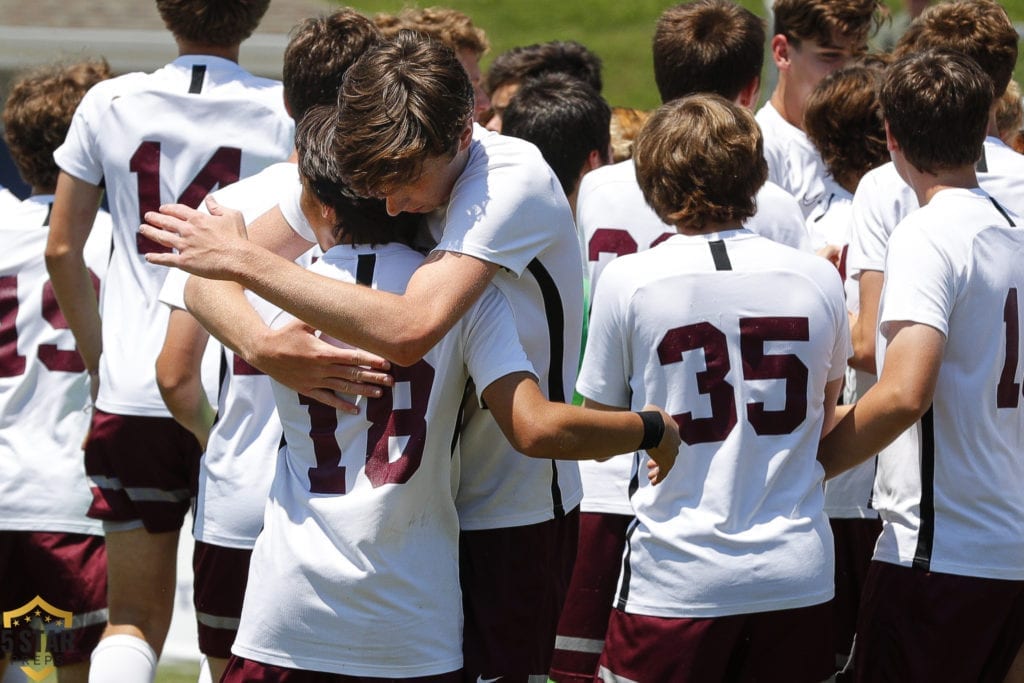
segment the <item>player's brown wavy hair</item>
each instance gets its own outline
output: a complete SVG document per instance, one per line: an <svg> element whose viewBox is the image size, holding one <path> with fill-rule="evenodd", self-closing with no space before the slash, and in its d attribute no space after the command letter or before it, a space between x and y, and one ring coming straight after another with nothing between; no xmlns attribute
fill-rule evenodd
<svg viewBox="0 0 1024 683"><path fill-rule="evenodd" d="M59 63L37 68L16 79L12 85L3 112L4 138L21 176L29 185L43 192L52 192L55 188L59 170L53 159L53 152L65 141L75 110L88 89L97 83L113 76L108 64L103 58L69 64Z"/></svg>
<svg viewBox="0 0 1024 683"><path fill-rule="evenodd" d="M269 6L270 0L156 0L157 9L166 27L174 36L201 45L220 47L230 47L240 44L254 32Z"/></svg>
<svg viewBox="0 0 1024 683"><path fill-rule="evenodd" d="M381 41L381 34L370 19L349 8L342 8L328 15L307 19L296 26L284 54L283 75L284 94L292 115L296 121L301 120L308 109L316 105L335 105L344 74L361 55Z"/></svg>
<svg viewBox="0 0 1024 683"><path fill-rule="evenodd" d="M773 7L773 34L785 36L790 43L799 46L802 41L810 40L822 45L831 45L836 36L853 38L854 45L862 50L866 48L868 37L874 27L875 31L888 13L880 0L775 0Z"/></svg>
<svg viewBox="0 0 1024 683"><path fill-rule="evenodd" d="M819 152L830 174L843 187L853 193L865 173L889 161L879 94L885 72L882 58L872 55L870 59L840 69L823 78L808 98L804 115L804 130Z"/></svg>
<svg viewBox="0 0 1024 683"><path fill-rule="evenodd" d="M424 161L432 157L452 158L457 152L460 135L472 118L474 106L473 86L454 52L446 45L424 34L403 30L392 40L384 42L367 52L348 70L339 99L339 117L335 148L342 177L353 190L364 196L380 196L393 187L413 182L419 177Z"/></svg>
<svg viewBox="0 0 1024 683"><path fill-rule="evenodd" d="M975 60L993 81L996 97L1000 97L1005 90L1013 74L1018 54L1018 35L1005 10L997 3L990 0L958 0L928 7L911 25L898 42L894 52L895 57L900 58L932 48L948 49L964 54Z"/></svg>
<svg viewBox="0 0 1024 683"><path fill-rule="evenodd" d="M637 179L645 199L664 222L693 231L704 231L709 223L742 222L754 215L756 209L755 196L766 180L768 173L761 132L752 113L717 95L699 94L672 101L655 110L635 141L634 152Z"/></svg>
<svg viewBox="0 0 1024 683"><path fill-rule="evenodd" d="M884 117L906 160L921 172L934 173L976 164L981 155L994 96L993 81L972 58L958 52L932 49L906 57L891 66L881 88L880 97Z"/></svg>
<svg viewBox="0 0 1024 683"><path fill-rule="evenodd" d="M378 13L373 17L373 21L385 38L392 38L402 29L420 31L444 43L457 52L467 50L479 58L489 50L489 42L484 30L474 25L470 17L457 10L441 7L429 7L427 8L405 8L396 14Z"/></svg>

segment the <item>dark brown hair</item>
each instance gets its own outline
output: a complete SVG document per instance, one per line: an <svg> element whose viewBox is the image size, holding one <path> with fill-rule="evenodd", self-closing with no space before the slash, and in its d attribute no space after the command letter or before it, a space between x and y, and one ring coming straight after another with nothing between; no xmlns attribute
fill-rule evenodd
<svg viewBox="0 0 1024 683"><path fill-rule="evenodd" d="M269 6L269 0L156 0L157 9L167 28L175 37L201 45L221 47L237 46L253 33Z"/></svg>
<svg viewBox="0 0 1024 683"><path fill-rule="evenodd" d="M847 37L853 40L855 51L865 49L868 37L873 27L877 29L887 12L879 0L775 0L773 7L774 22L773 35L784 35L790 43L799 46L802 41L811 40L823 46L832 45L835 37Z"/></svg>
<svg viewBox="0 0 1024 683"><path fill-rule="evenodd" d="M455 51L467 50L479 58L489 49L489 43L484 31L474 25L469 16L457 10L443 7L431 7L427 8L405 8L397 14L380 13L374 16L373 20L385 38L392 38L402 29L414 30L424 33L446 44Z"/></svg>
<svg viewBox="0 0 1024 683"><path fill-rule="evenodd" d="M98 59L69 64L59 63L38 68L23 75L12 84L3 113L4 138L20 174L26 183L45 192L52 192L55 188L59 170L53 158L53 152L65 141L75 110L88 89L97 83L113 76L105 59Z"/></svg>
<svg viewBox="0 0 1024 683"><path fill-rule="evenodd" d="M487 75L487 92L492 93L501 85L520 83L527 79L541 76L548 73L563 73L588 83L595 91L600 92L603 86L601 74L602 63L599 57L583 45L575 41L552 41L532 45L515 47L497 56L489 68Z"/></svg>
<svg viewBox="0 0 1024 683"><path fill-rule="evenodd" d="M634 152L637 179L645 199L664 222L700 232L709 224L746 220L755 214L755 196L767 178L767 165L763 155L763 142L760 130L752 114L718 95L700 94L674 100L656 109L635 141Z"/></svg>

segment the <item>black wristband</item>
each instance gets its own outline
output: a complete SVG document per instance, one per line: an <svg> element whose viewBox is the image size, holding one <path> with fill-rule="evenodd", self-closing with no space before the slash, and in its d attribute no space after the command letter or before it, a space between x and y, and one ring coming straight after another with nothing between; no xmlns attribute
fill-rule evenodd
<svg viewBox="0 0 1024 683"><path fill-rule="evenodd" d="M637 411L636 414L640 416L643 422L644 430L642 440L638 448L644 450L650 449L659 445L663 437L665 429L665 424L659 411L650 410L652 411Z"/></svg>

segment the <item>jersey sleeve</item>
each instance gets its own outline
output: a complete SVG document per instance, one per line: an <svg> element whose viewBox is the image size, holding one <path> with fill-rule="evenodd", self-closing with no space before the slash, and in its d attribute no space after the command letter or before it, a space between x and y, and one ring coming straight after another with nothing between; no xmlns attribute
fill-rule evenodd
<svg viewBox="0 0 1024 683"><path fill-rule="evenodd" d="M844 283L830 263L828 265L827 285L824 290L829 302L829 308L834 320L836 333L831 360L831 366L826 379L830 382L844 377L849 359L853 354L852 342L844 290Z"/></svg>
<svg viewBox="0 0 1024 683"><path fill-rule="evenodd" d="M518 277L535 257L553 242L552 234L559 230L575 230L568 204L552 173L534 149L533 154L518 152L507 164L489 161L488 152L479 148L455 186L446 211L443 231L439 238L436 249L466 254L505 268Z"/></svg>
<svg viewBox="0 0 1024 683"><path fill-rule="evenodd" d="M847 268L851 277L856 277L859 272L867 270L880 272L884 270L886 250L890 235L896 226L917 204L912 191L898 176L891 164L870 172L863 177L854 195L852 210L850 244L847 257Z"/></svg>
<svg viewBox="0 0 1024 683"><path fill-rule="evenodd" d="M926 324L937 329L944 335L948 334L949 320L956 297L956 279L950 262L941 251L938 244L927 236L925 231L915 224L903 224L890 240L885 266L885 282L880 310L879 325L883 335L889 323L904 321Z"/></svg>
<svg viewBox="0 0 1024 683"><path fill-rule="evenodd" d="M53 157L58 167L63 171L76 178L97 186L101 184L103 177L102 163L96 141L96 133L101 115L100 106L105 89L100 87L101 83L86 93L76 110L64 143L54 151Z"/></svg>
<svg viewBox="0 0 1024 683"><path fill-rule="evenodd" d="M513 312L504 295L491 284L463 319L465 339L465 361L480 398L484 390L493 382L514 372L528 372L536 377L537 373L528 359L519 339Z"/></svg>
<svg viewBox="0 0 1024 683"><path fill-rule="evenodd" d="M280 198L279 207L285 219L293 230L306 241L313 243L318 243L316 235L301 208L301 199L302 187L301 183L289 184L287 190L283 191Z"/></svg>
<svg viewBox="0 0 1024 683"><path fill-rule="evenodd" d="M184 291L186 283L190 274L177 268L170 268L159 293L159 301L172 309L180 309L185 310L186 306L184 300Z"/></svg>
<svg viewBox="0 0 1024 683"><path fill-rule="evenodd" d="M629 284L628 269L629 257L620 257L606 267L594 293L585 351L576 387L578 393L588 399L613 407L629 407L631 402L630 379L632 372L630 337L633 328L629 318L628 303L632 290Z"/></svg>

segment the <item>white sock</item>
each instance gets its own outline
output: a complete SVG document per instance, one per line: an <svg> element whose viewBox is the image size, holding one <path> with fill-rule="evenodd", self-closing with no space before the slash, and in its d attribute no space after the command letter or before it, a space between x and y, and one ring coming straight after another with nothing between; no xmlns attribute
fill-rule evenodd
<svg viewBox="0 0 1024 683"><path fill-rule="evenodd" d="M201 655L199 675L196 683L213 683L212 674L210 667L208 658L204 655Z"/></svg>
<svg viewBox="0 0 1024 683"><path fill-rule="evenodd" d="M155 677L157 662L156 652L143 639L125 634L116 634L102 639L93 652L91 658L89 683L152 683Z"/></svg>

